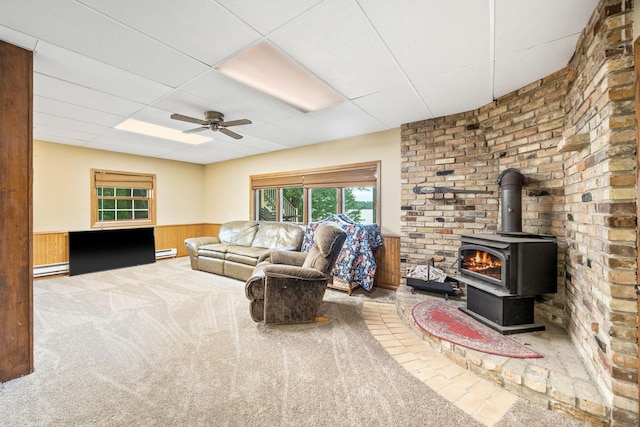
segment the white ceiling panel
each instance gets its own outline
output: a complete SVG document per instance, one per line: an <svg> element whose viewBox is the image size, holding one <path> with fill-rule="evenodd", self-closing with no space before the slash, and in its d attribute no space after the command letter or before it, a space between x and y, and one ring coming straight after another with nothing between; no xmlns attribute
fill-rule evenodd
<svg viewBox="0 0 640 427"><path fill-rule="evenodd" d="M385 125L355 104L350 102L345 102L332 107L310 113L314 117L328 124L337 130L339 137L353 136L381 131L387 129ZM358 118L355 120L350 118Z"/></svg>
<svg viewBox="0 0 640 427"><path fill-rule="evenodd" d="M475 109L492 102L492 88L490 82L490 63L484 63L432 77L415 83L417 91L427 103L430 110L434 116L438 117Z"/></svg>
<svg viewBox="0 0 640 427"><path fill-rule="evenodd" d="M167 0L1 0L0 39L34 51L34 137L55 142L204 164L400 127L405 123L471 110L565 67L574 53L576 40L593 13L599 0L461 0L457 2L426 0L186 0L178 2ZM349 102L306 114L272 97L222 75L214 67L263 40L273 44L340 93ZM211 133L213 140L197 146L115 130L115 126L129 117L182 131L196 127L191 123L169 119L172 112L203 119L205 110L223 112L226 120L249 119L253 124L232 128L245 137L237 141L221 133Z"/></svg>
<svg viewBox="0 0 640 427"><path fill-rule="evenodd" d="M221 112L226 115L226 107L239 111L243 111L246 116L240 118L246 118L253 121L254 119L268 121L272 121L301 114L300 111L270 96L259 92L223 75L219 71L212 70L182 86L181 90L196 96L209 100L223 106Z"/></svg>
<svg viewBox="0 0 640 427"><path fill-rule="evenodd" d="M262 34L266 35L311 7L321 2L321 0L282 0L276 1L254 0L216 0L233 13L241 17L246 22Z"/></svg>
<svg viewBox="0 0 640 427"><path fill-rule="evenodd" d="M249 135L243 133L240 127L237 128L233 128L233 130L239 133L243 134L244 138L240 140L235 140L236 144L246 150L253 149L257 150L263 153L291 148L287 146L279 143Z"/></svg>
<svg viewBox="0 0 640 427"><path fill-rule="evenodd" d="M245 118L242 113L231 108L183 91L177 90L169 94L154 102L153 106L166 112L168 119L171 114L176 113L196 118L200 118L204 119L204 111L220 111L224 114L230 117ZM172 127L181 130L193 129L193 125L189 123L173 120ZM252 118L252 122L257 123L258 119Z"/></svg>
<svg viewBox="0 0 640 427"><path fill-rule="evenodd" d="M526 0L495 0L495 48L497 57L505 56L559 39L581 34L599 0L538 0L534 1ZM557 19L561 15L564 19Z"/></svg>
<svg viewBox="0 0 640 427"><path fill-rule="evenodd" d="M123 116L129 116L145 106L139 103L94 90L37 73L34 73L34 95L57 100L63 102Z"/></svg>
<svg viewBox="0 0 640 427"><path fill-rule="evenodd" d="M216 2L208 0L181 0L177 2L173 0L112 0L107 2L100 0L78 0L82 3L110 17L151 37L208 65L214 65L234 52L259 39L260 34Z"/></svg>
<svg viewBox="0 0 640 427"><path fill-rule="evenodd" d="M283 128L303 135L310 139L311 143L334 140L340 137L335 136L339 134L338 129L329 124L323 122L310 115L299 115L278 121L276 125Z"/></svg>
<svg viewBox="0 0 640 427"><path fill-rule="evenodd" d="M204 64L143 34L139 31L128 27L81 4L71 0L22 0L3 2L0 24L48 42L129 71L152 80L174 87L205 71L208 67Z"/></svg>
<svg viewBox="0 0 640 427"><path fill-rule="evenodd" d="M148 155L160 155L172 151L192 147L192 145L169 140L142 135L126 131L115 129L111 129L93 139L90 143L85 145L93 148L107 149L103 147L118 147L118 151L123 152L132 152L139 153L144 151Z"/></svg>
<svg viewBox="0 0 640 427"><path fill-rule="evenodd" d="M33 101L33 108L34 112L47 113L53 115L99 125L107 127L111 127L115 126L124 120L124 117L109 113L59 101L49 98L45 98L38 96L34 96Z"/></svg>
<svg viewBox="0 0 640 427"><path fill-rule="evenodd" d="M497 58L495 62L494 97L497 98L561 69L567 65L567 57L573 54L578 37L577 35L553 41L547 44L534 47L505 57Z"/></svg>
<svg viewBox="0 0 640 427"><path fill-rule="evenodd" d="M43 124L34 125L33 139L72 145L83 145L95 138L95 135L78 131L56 127L47 126Z"/></svg>
<svg viewBox="0 0 640 427"><path fill-rule="evenodd" d="M48 113L34 112L33 117L33 121L45 126L66 129L73 129L77 131L89 134L98 135L110 128L107 127L82 121L49 114Z"/></svg>
<svg viewBox="0 0 640 427"><path fill-rule="evenodd" d="M314 140L306 136L300 135L270 123L254 125L246 127L242 130L244 135L251 135L258 136L267 140L289 147L296 147L314 143Z"/></svg>
<svg viewBox="0 0 640 427"><path fill-rule="evenodd" d="M357 99L353 101L358 106L381 122L389 128L393 128L398 127L405 123L432 118L433 116L417 93L413 87L408 84L401 87L389 89Z"/></svg>
<svg viewBox="0 0 640 427"><path fill-rule="evenodd" d="M81 86L88 87L123 98L143 103L150 103L174 89L167 86L149 80L123 70L45 42L40 42L34 57L34 71L44 75L75 83Z"/></svg>
<svg viewBox="0 0 640 427"><path fill-rule="evenodd" d="M179 151L171 152L159 157L179 161L200 164L207 164L229 160L241 157L242 156L225 153L225 154L220 153L216 154L201 153L195 150L183 150Z"/></svg>
<svg viewBox="0 0 640 427"><path fill-rule="evenodd" d="M36 46L38 42L38 39L22 33L0 25L0 40L7 42L14 45L31 51L35 50Z"/></svg>
<svg viewBox="0 0 640 427"><path fill-rule="evenodd" d="M250 146L241 143L244 139L240 141L235 140L225 136L223 134L217 133L215 138L212 141L196 146L204 152L213 153L221 152L222 153L232 154L239 157L260 154L264 153L264 150L260 150Z"/></svg>
<svg viewBox="0 0 640 427"><path fill-rule="evenodd" d="M349 99L353 99L404 83L407 79L402 73L395 60L376 30L365 16L355 0L326 0L272 33L269 38L275 44Z"/></svg>
<svg viewBox="0 0 640 427"><path fill-rule="evenodd" d="M428 1L414 2L410 1L366 0L358 0L363 9L391 50L402 68L412 82L431 75L440 74L479 63L488 61L490 57L490 9L488 0Z"/></svg>

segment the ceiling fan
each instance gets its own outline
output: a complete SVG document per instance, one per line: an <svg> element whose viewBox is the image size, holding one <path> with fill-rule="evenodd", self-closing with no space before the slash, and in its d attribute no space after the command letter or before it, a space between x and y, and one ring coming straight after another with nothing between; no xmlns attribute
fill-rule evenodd
<svg viewBox="0 0 640 427"><path fill-rule="evenodd" d="M219 131L235 139L241 139L243 136L226 128L228 127L249 124L253 123L250 120L244 119L228 121L224 121L224 116L222 113L215 111L206 111L204 114L205 119L203 120L175 113L170 116L173 119L202 125L200 127L184 131L183 133L194 133L206 130Z"/></svg>

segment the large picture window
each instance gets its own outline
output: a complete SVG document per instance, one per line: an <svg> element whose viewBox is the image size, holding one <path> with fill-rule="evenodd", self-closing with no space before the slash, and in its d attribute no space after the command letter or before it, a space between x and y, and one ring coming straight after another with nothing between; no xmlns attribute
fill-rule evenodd
<svg viewBox="0 0 640 427"><path fill-rule="evenodd" d="M251 176L252 205L252 219L300 223L304 224L321 220L332 214L345 214L358 223L380 223L379 200L379 174L380 162L368 162L326 168L258 175Z"/></svg>
<svg viewBox="0 0 640 427"><path fill-rule="evenodd" d="M91 169L92 186L91 209L92 219L91 223L92 227L119 227L131 225L155 224L155 175L125 172Z"/></svg>

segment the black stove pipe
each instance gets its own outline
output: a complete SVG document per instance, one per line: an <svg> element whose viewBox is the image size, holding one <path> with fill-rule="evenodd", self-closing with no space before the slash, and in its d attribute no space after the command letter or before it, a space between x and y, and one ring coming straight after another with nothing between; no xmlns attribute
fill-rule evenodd
<svg viewBox="0 0 640 427"><path fill-rule="evenodd" d="M516 169L509 168L502 172L498 179L498 183L501 193L501 206L502 232L522 232L522 193L523 177L521 173Z"/></svg>

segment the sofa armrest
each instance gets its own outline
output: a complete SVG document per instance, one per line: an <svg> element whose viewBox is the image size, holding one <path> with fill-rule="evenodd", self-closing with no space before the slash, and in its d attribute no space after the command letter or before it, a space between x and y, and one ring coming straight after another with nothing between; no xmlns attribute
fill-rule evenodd
<svg viewBox="0 0 640 427"><path fill-rule="evenodd" d="M299 267L303 265L308 253L304 252L290 251L279 250L271 252L271 264L283 264L297 266Z"/></svg>
<svg viewBox="0 0 640 427"><path fill-rule="evenodd" d="M215 243L219 243L220 241L218 237L204 236L206 237L201 237L189 238L185 239L184 243L188 253L190 257L191 265L192 269L197 269L197 260L198 254L197 254L199 246Z"/></svg>

